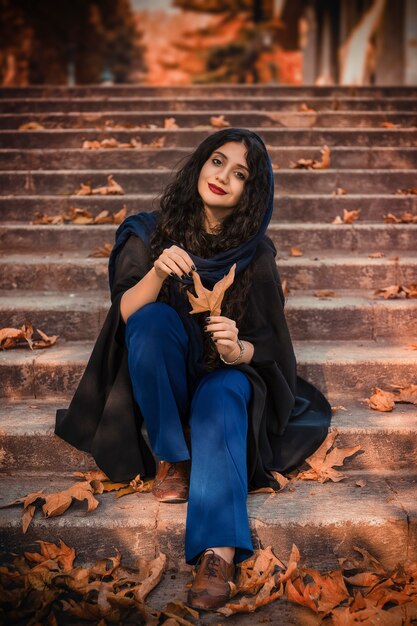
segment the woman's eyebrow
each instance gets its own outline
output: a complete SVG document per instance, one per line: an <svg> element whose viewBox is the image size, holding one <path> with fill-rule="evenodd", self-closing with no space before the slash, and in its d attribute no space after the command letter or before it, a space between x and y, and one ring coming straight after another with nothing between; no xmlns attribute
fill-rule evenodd
<svg viewBox="0 0 417 626"><path fill-rule="evenodd" d="M212 154L219 154L225 158L228 159L228 157L223 153L219 151L216 151ZM249 169L245 166L241 164L237 164L238 167L245 169L249 172Z"/></svg>

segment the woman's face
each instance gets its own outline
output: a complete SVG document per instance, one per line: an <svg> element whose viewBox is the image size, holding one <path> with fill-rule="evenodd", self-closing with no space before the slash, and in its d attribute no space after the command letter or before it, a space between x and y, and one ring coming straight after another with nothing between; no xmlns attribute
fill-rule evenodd
<svg viewBox="0 0 417 626"><path fill-rule="evenodd" d="M224 144L212 153L201 169L198 181L198 192L203 201L206 212L208 211L215 220L220 221L230 213L238 203L242 194L249 172L246 159L247 149L245 144L233 141Z"/></svg>

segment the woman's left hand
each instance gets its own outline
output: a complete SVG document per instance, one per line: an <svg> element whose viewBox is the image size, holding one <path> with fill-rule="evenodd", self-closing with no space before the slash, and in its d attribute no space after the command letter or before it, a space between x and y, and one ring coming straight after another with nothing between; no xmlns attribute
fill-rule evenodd
<svg viewBox="0 0 417 626"><path fill-rule="evenodd" d="M212 334L211 338L214 342L219 353L227 360L233 360L239 353L239 347L237 343L238 331L235 321L224 316L210 316L210 321L206 322L205 331Z"/></svg>

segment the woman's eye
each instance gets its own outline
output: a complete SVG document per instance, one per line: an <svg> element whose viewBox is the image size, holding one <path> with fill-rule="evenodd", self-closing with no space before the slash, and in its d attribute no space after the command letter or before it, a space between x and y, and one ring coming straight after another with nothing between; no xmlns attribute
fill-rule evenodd
<svg viewBox="0 0 417 626"><path fill-rule="evenodd" d="M240 177L242 181L246 180L245 176L241 172L237 172L239 179ZM216 164L216 161L221 164L221 160L217 158L212 158L212 162Z"/></svg>

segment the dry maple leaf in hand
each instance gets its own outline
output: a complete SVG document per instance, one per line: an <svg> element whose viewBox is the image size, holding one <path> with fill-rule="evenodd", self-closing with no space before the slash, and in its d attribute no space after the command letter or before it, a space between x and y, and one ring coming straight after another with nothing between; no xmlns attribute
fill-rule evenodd
<svg viewBox="0 0 417 626"><path fill-rule="evenodd" d="M191 314L209 311L212 316L221 315L221 306L225 292L231 285L234 282L236 263L234 263L227 274L213 286L213 290L206 289L202 284L201 280L197 272L193 272L192 276L197 297L187 291L187 295L192 307Z"/></svg>

